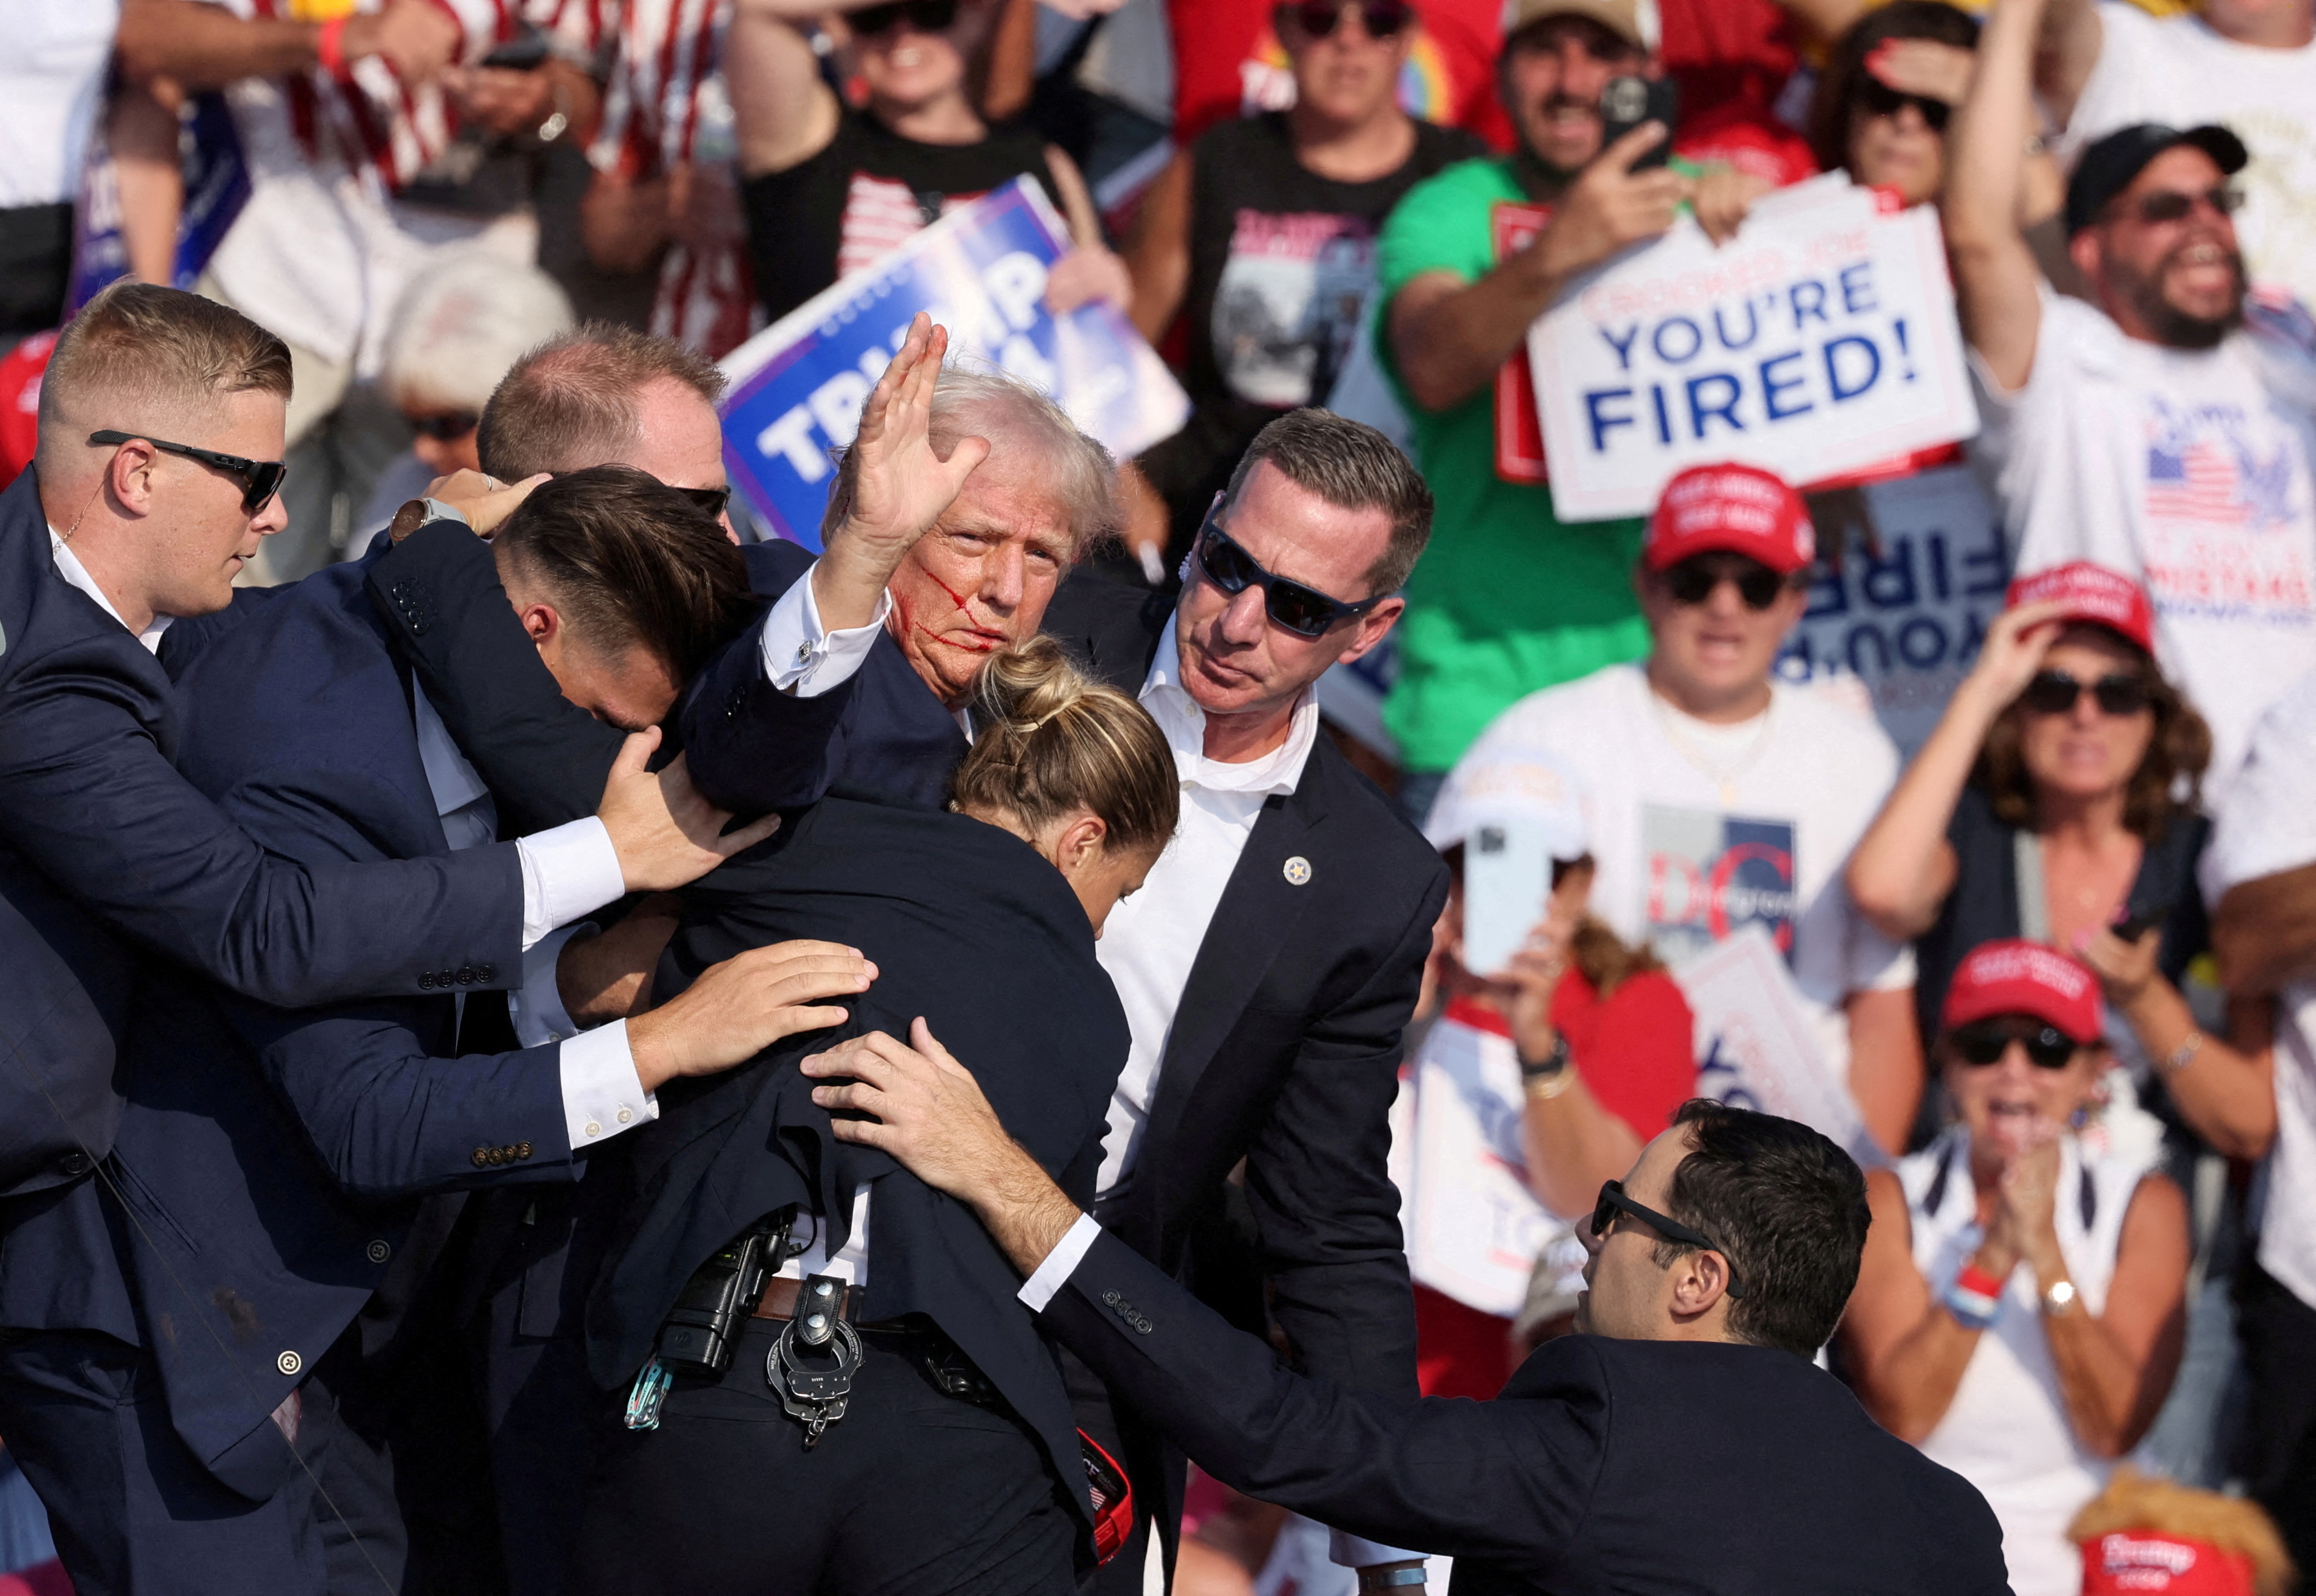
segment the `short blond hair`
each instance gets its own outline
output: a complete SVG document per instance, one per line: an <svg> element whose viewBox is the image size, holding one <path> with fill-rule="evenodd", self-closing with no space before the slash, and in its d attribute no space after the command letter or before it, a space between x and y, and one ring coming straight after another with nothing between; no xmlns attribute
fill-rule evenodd
<svg viewBox="0 0 2316 1596"><path fill-rule="evenodd" d="M173 441L193 441L223 421L227 400L236 394L256 390L287 401L291 391L291 361L285 343L227 306L194 294L148 283L123 281L101 292L64 328L52 351L40 388L37 467L49 475L61 468L65 452L85 446L87 428L149 432Z"/></svg>

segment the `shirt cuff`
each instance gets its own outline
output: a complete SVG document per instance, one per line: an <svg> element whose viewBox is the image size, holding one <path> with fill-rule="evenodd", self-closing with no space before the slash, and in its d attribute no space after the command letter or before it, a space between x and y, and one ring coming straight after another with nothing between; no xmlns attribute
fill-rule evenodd
<svg viewBox="0 0 2316 1596"><path fill-rule="evenodd" d="M571 923L626 895L625 879L617 851L601 818L592 816L522 838L516 843L523 877L523 949L526 952L555 929Z"/></svg>
<svg viewBox="0 0 2316 1596"><path fill-rule="evenodd" d="M1427 1553L1394 1547L1363 1538L1330 1528L1330 1561L1338 1565L1354 1568L1362 1568L1383 1564L1425 1561Z"/></svg>
<svg viewBox="0 0 2316 1596"><path fill-rule="evenodd" d="M765 678L778 691L799 697L819 697L842 684L857 672L884 627L892 607L889 592L880 593L876 614L867 625L831 632L824 629L811 586L817 562L779 599L765 619L761 643Z"/></svg>
<svg viewBox="0 0 2316 1596"><path fill-rule="evenodd" d="M624 1018L564 1041L560 1050L560 1081L569 1142L575 1154L603 1143L620 1133L657 1119L659 1110L655 1094L645 1092L634 1065Z"/></svg>
<svg viewBox="0 0 2316 1596"><path fill-rule="evenodd" d="M1090 1214L1082 1213L1065 1235L1029 1277L1017 1295L1020 1301L1035 1312L1042 1313L1092 1246L1102 1229Z"/></svg>
<svg viewBox="0 0 2316 1596"><path fill-rule="evenodd" d="M551 932L523 953L523 984L520 989L508 994L510 1018L518 1040L525 1048L568 1039L581 1030L569 1016L559 992L557 966L561 950L575 936L596 930L591 922L578 922Z"/></svg>

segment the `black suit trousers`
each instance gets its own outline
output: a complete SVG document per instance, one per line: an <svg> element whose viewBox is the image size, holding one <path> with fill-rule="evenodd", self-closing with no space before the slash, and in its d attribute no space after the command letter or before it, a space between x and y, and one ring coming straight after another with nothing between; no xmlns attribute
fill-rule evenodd
<svg viewBox="0 0 2316 1596"><path fill-rule="evenodd" d="M753 1318L744 1327L731 1366L718 1380L680 1378L665 1400L657 1431L626 1430L624 1388L607 1400L603 1437L567 1582L575 1596L695 1596L699 1592L750 1592L753 1596L1072 1596L1079 1520L1048 1470L1040 1443L1008 1410L956 1399L937 1389L914 1356L915 1338L864 1330L864 1363L854 1377L847 1411L807 1452L803 1426L787 1415L764 1371L780 1322Z"/></svg>

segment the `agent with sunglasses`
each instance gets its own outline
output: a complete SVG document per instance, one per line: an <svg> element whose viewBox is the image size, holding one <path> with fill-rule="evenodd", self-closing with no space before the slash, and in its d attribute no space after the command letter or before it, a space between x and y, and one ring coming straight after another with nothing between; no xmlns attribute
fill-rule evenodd
<svg viewBox="0 0 2316 1596"><path fill-rule="evenodd" d="M1847 1389L1810 1361L1842 1317L1866 1242L1866 1188L1855 1163L1821 1134L1787 1119L1693 1100L1593 1206L1577 1333L1545 1342L1491 1403L1359 1389L1285 1365L1263 1340L1232 1328L1059 1190L1005 1135L966 1067L927 1035L919 1049L875 1032L802 1062L818 1103L868 1115L835 1121L838 1137L884 1149L925 1181L970 1205L1026 1280L1020 1295L1055 1336L1230 1486L1331 1522L1456 1557L1457 1592L1715 1592L1735 1596L2000 1596L2007 1591L1998 1526L1976 1491L1868 1421ZM1413 1569L1365 1585L1386 1592L1421 1583Z"/></svg>
<svg viewBox="0 0 2316 1596"><path fill-rule="evenodd" d="M1921 1048L1914 1022L1912 953L1862 920L1841 880L1842 865L1898 773L1897 752L1862 703L1837 688L1778 680L1774 663L1804 609L1815 535L1803 498L1779 477L1748 466L1698 466L1672 478L1652 517L1632 579L1652 637L1644 663L1609 665L1578 681L1529 695L1495 718L1457 766L1459 772L1508 746L1547 749L1577 771L1592 796L1593 911L1620 936L1674 965L1748 925L1759 925L1783 954L1824 1068L1856 1098L1867 1128L1892 1153L1903 1147L1921 1092Z"/></svg>
<svg viewBox="0 0 2316 1596"><path fill-rule="evenodd" d="M2065 1530L2075 1511L2102 1489L2111 1463L2135 1446L2161 1407L2179 1363L2189 1244L2186 1204L2177 1186L2153 1168L2152 1150L2120 1135L2095 1140L2075 1134L2096 1101L2105 1057L2098 982L2081 965L2039 943L2012 939L1973 949L1946 991L1938 1054L1956 1122L1929 1147L1867 1179L1874 1218L1842 1343L1860 1399L1881 1423L1978 1486L2003 1525L2003 1551L2015 1596L2075 1596L2083 1585L2080 1554Z"/></svg>
<svg viewBox="0 0 2316 1596"><path fill-rule="evenodd" d="M1360 334L1373 286L1377 233L1394 205L1415 184L1450 165L1486 154L1473 133L1412 118L1397 101L1400 76L1421 24L1409 0L1305 0L1275 7L1274 26L1294 80L1291 108L1220 121L1175 158L1143 202L1126 254L1135 281L1134 322L1156 344L1181 312L1187 319L1190 419L1181 432L1144 453L1137 464L1165 501L1169 527L1129 530L1137 545L1149 537L1146 575L1162 577L1179 566L1210 503L1256 433L1285 409L1325 404Z"/></svg>
<svg viewBox="0 0 2316 1596"><path fill-rule="evenodd" d="M2219 809L2257 719L2286 685L2316 664L2316 340L2289 299L2249 294L2234 219L2247 147L2227 127L2135 123L2090 143L2071 173L2063 213L2069 258L2083 278L2087 299L2057 295L2041 277L2019 222L2020 148L2035 126L2028 77L2045 13L2044 0L2004 0L1982 33L1977 76L1949 138L1949 178L1941 208L1963 329L1973 351L1982 430L1969 447L1991 488L2022 574L2088 559L2142 581L2149 590L2157 655L2210 724L2214 745L2204 786L2207 806Z"/></svg>
<svg viewBox="0 0 2316 1596"><path fill-rule="evenodd" d="M756 291L771 318L778 318L848 273L869 265L949 210L1027 174L1068 221L1073 246L1057 261L1047 281L1047 302L1057 313L1097 298L1128 306L1134 290L1124 263L1107 247L1089 189L1069 156L1023 121L992 125L975 106L971 84L991 46L1000 8L997 0L906 0L829 4L826 0L740 0L726 40L724 67L735 124L736 160ZM807 26L824 17L866 92L866 104L850 109L831 87Z"/></svg>

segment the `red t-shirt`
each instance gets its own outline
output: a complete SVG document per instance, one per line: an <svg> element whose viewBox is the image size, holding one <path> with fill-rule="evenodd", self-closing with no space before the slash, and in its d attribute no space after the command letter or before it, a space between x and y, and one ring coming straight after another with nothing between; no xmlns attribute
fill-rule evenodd
<svg viewBox="0 0 2316 1596"><path fill-rule="evenodd" d="M1667 1128L1679 1106L1696 1094L1697 1068L1691 1012L1676 981L1661 970L1627 977L1604 1003L1582 972L1571 968L1556 988L1549 1013L1552 1024L1568 1041L1572 1065L1596 1101L1624 1122L1644 1142ZM1494 1035L1510 1035L1504 1016L1460 999L1448 1009L1448 1017Z"/></svg>

